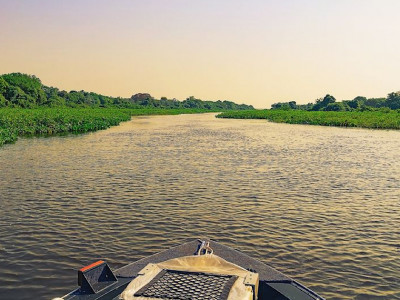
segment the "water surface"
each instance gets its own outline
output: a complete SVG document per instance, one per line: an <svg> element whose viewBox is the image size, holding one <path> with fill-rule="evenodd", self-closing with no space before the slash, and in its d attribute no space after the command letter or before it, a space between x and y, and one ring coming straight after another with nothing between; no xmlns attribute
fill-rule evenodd
<svg viewBox="0 0 400 300"><path fill-rule="evenodd" d="M215 119L213 114L139 117L108 130L76 136L20 139L17 143L0 148L0 299L47 299L65 294L76 286L77 269L100 258L105 260L114 268L190 239L206 236L238 249L276 268L329 299L400 299L400 132L337 128L269 123L263 120L243 120Z"/></svg>

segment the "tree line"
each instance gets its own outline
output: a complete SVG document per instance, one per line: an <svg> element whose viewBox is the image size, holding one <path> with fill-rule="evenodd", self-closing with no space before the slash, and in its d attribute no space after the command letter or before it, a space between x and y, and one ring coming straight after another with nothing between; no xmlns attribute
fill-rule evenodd
<svg viewBox="0 0 400 300"><path fill-rule="evenodd" d="M49 87L42 84L41 80L37 76L18 73L0 75L0 107L15 107L24 108L47 107L107 107L130 108L154 108L177 109L186 108L212 110L243 110L254 109L252 105L238 104L228 100L208 101L202 100L191 96L182 101L175 99L167 99L165 96L160 99L156 99L147 93L138 93L129 98L115 97L106 96L92 92L80 91L73 90L69 92L53 87Z"/></svg>
<svg viewBox="0 0 400 300"><path fill-rule="evenodd" d="M400 109L400 92L393 92L388 94L386 98L367 98L363 96L358 96L351 100L344 100L338 103L335 98L331 95L327 94L325 97L317 99L314 103L310 103L301 105L297 105L296 101L282 102L275 103L271 105L271 109L291 110L292 109L296 110L317 111L370 111L379 110L383 111L396 110Z"/></svg>

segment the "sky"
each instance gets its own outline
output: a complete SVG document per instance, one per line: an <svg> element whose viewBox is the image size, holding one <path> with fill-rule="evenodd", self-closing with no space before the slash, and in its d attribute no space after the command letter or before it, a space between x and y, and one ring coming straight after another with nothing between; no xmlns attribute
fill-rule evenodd
<svg viewBox="0 0 400 300"><path fill-rule="evenodd" d="M36 75L45 85L57 87L63 90L87 90L111 96L129 97L136 93L149 93L156 98L165 97L183 100L190 96L206 100L229 100L239 103L251 104L258 108L268 108L274 102L295 101L299 104L313 102L327 94L333 95L337 100L352 99L357 96L384 97L389 93L400 90L400 0L200 0L0 0L0 74L18 72Z"/></svg>

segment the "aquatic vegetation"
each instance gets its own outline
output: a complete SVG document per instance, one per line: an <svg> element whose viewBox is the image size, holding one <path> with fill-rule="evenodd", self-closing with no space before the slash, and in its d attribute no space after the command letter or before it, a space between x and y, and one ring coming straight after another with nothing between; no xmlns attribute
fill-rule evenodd
<svg viewBox="0 0 400 300"><path fill-rule="evenodd" d="M400 129L400 112L395 110L381 111L363 111L365 112L353 111L340 112L332 111L311 111L289 110L252 110L250 111L230 111L217 115L217 117L222 118L247 119L265 119L274 122L282 123L299 124L320 125L325 126L356 127L382 129Z"/></svg>
<svg viewBox="0 0 400 300"><path fill-rule="evenodd" d="M193 109L129 109L107 108L42 108L32 109L4 108L0 110L0 146L7 143L15 142L19 136L36 135L50 135L71 132L80 133L105 129L111 126L117 125L121 122L130 120L131 116L148 115L156 115L175 114L205 112L205 110Z"/></svg>

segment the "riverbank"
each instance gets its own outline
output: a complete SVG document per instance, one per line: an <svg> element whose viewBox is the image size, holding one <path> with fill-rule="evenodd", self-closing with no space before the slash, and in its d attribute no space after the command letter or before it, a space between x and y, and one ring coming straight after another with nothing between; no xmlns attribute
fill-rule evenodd
<svg viewBox="0 0 400 300"><path fill-rule="evenodd" d="M209 110L195 109L130 109L108 108L46 108L28 109L4 108L0 110L0 146L4 144L15 142L19 136L36 135L51 135L63 133L81 133L105 129L117 125L122 122L130 120L131 116L150 115L170 115L211 112Z"/></svg>
<svg viewBox="0 0 400 300"><path fill-rule="evenodd" d="M216 116L219 118L247 119L265 119L273 122L295 124L303 124L327 126L350 127L354 127L380 129L400 129L400 113L397 111L391 111L385 112L379 111L349 112L317 111L282 110L253 110L251 111L239 111L225 112Z"/></svg>

